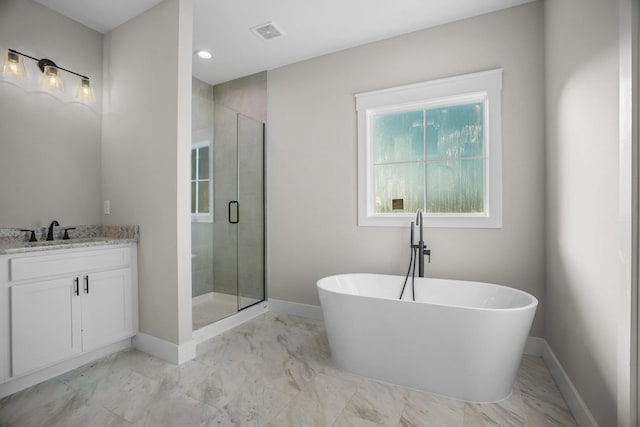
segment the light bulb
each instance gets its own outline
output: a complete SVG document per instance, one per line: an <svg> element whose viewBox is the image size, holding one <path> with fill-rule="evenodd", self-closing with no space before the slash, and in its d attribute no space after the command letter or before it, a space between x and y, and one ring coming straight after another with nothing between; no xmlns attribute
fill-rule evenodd
<svg viewBox="0 0 640 427"><path fill-rule="evenodd" d="M60 77L58 68L52 65L46 65L43 71L44 75L43 77L42 84L45 89L57 91L61 92L64 90L63 83Z"/></svg>
<svg viewBox="0 0 640 427"><path fill-rule="evenodd" d="M77 97L84 102L92 102L94 99L93 87L92 89L89 78L82 77L80 85L77 93Z"/></svg>
<svg viewBox="0 0 640 427"><path fill-rule="evenodd" d="M19 54L12 51L8 51L4 62L3 71L4 76L16 79L20 79L24 77L26 73L25 71L24 64Z"/></svg>

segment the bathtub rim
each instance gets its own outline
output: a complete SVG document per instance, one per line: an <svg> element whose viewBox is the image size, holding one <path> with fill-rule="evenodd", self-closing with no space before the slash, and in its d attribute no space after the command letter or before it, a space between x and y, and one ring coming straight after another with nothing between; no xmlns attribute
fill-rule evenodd
<svg viewBox="0 0 640 427"><path fill-rule="evenodd" d="M388 301L395 301L414 304L423 304L451 308L470 310L499 312L516 311L532 309L537 309L539 302L535 296L525 291L509 286L492 283L476 281L441 278L433 277L415 278L418 279L428 279L461 283L469 285L476 284L492 287L507 289L512 292L521 294L531 299L530 303L518 307L500 308L477 307L464 305L446 304L431 302L404 300L397 298L385 298L377 296L352 294L328 289L322 286L320 282L329 279L344 276L373 276L398 277L403 281L405 276L392 274L374 273L341 273L322 277L316 281L317 290L337 295L365 298L371 298Z"/></svg>

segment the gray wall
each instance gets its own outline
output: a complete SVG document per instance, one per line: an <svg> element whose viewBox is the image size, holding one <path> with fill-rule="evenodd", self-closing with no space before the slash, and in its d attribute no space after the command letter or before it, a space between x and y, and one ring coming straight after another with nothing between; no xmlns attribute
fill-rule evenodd
<svg viewBox="0 0 640 427"><path fill-rule="evenodd" d="M265 123L267 122L267 72L262 72L213 86L214 88L214 97L216 104L225 106L255 120Z"/></svg>
<svg viewBox="0 0 640 427"><path fill-rule="evenodd" d="M25 59L25 67L29 74L19 86L0 80L0 227L30 227L47 225L55 218L63 225L100 223L100 163L102 70L102 35L31 0L0 0L0 52L4 61L7 49L11 48L39 58L46 57L64 67L89 76L97 99L90 106L65 101L74 96L79 79L65 72L61 73L66 87L64 100L38 90L25 90L25 85L37 80L41 74L33 60Z"/></svg>
<svg viewBox="0 0 640 427"><path fill-rule="evenodd" d="M618 140L619 115L618 110L619 73L618 62L618 1L555 0L545 2L546 99L547 235L546 251L547 275L545 337L598 423L603 426L617 425L616 408L618 325L619 316L626 308L619 304L619 255L620 221L619 200L620 194Z"/></svg>
<svg viewBox="0 0 640 427"><path fill-rule="evenodd" d="M102 197L111 200L111 215L102 215L105 224L135 223L140 225L139 266L139 299L140 330L145 333L179 345L192 339L191 312L190 165L191 137L191 61L192 13L190 0L167 0L113 30L104 37L105 96L102 139Z"/></svg>
<svg viewBox="0 0 640 427"><path fill-rule="evenodd" d="M428 276L476 280L507 285L528 291L541 300L531 334L542 336L544 313L544 131L543 4L537 2L351 49L273 70L268 73L268 211L269 259L268 270L269 298L318 305L315 281L323 276L345 272L371 272L404 274L408 264L409 228L357 227L356 166L356 132L355 93L496 68L503 67L503 225L503 229L426 229L426 241L432 249L432 262L426 266Z"/></svg>

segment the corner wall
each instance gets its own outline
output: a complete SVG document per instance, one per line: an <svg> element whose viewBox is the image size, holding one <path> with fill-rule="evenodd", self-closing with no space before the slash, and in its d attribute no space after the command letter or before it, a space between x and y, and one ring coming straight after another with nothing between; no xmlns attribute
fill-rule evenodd
<svg viewBox="0 0 640 427"><path fill-rule="evenodd" d="M346 272L369 272L404 275L409 261L409 221L404 228L357 227L357 159L355 93L503 67L503 229L426 229L426 240L432 251L431 264L427 264L427 276L483 281L511 286L530 292L541 300L531 335L542 336L544 317L544 100L543 7L541 1L524 5L362 46L268 71L268 124L267 129L268 163L268 278L270 298L306 304L319 304L315 281L324 276Z"/></svg>
<svg viewBox="0 0 640 427"><path fill-rule="evenodd" d="M102 141L102 196L111 201L111 215L103 215L103 224L135 223L140 225L139 264L139 279L140 331L176 345L191 340L191 310L189 189L191 106L191 0L166 0L105 35L104 54L105 96Z"/></svg>
<svg viewBox="0 0 640 427"><path fill-rule="evenodd" d="M628 308L620 306L619 293L621 276L620 261L620 233L624 231L619 221L620 176L619 171L619 51L618 2L595 0L551 0L545 2L545 14L547 209L546 252L547 273L545 337L598 424L608 426L617 424L617 342L620 313Z"/></svg>

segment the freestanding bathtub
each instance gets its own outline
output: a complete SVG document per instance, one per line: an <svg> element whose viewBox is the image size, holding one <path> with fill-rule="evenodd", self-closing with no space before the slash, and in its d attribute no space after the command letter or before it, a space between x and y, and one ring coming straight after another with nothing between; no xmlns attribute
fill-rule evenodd
<svg viewBox="0 0 640 427"><path fill-rule="evenodd" d="M525 292L504 286L475 282L415 277L415 302L411 300L411 277L402 300L398 300L405 277L373 274L343 274L324 278L316 282L333 361L340 368L361 375L470 402L494 402L509 397L513 385L538 302L536 298Z"/></svg>

